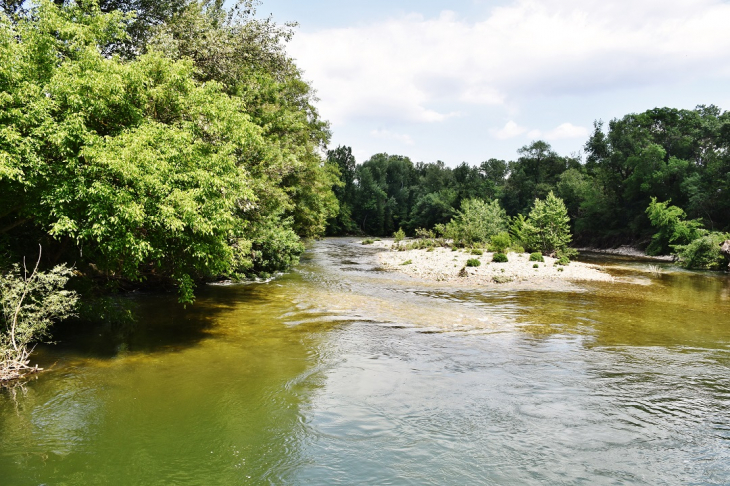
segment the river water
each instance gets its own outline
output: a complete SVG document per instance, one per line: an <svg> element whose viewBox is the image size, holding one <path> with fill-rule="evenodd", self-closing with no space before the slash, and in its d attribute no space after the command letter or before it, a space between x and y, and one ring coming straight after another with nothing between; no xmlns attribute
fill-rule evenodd
<svg viewBox="0 0 730 486"><path fill-rule="evenodd" d="M721 274L686 272L665 264L655 273L646 262L598 256L618 282L581 284L568 291L531 291L493 288L455 289L380 270L372 250L351 239L330 239L314 243L294 272L267 283L209 287L201 291L196 305L183 309L170 294L129 296L139 318L133 325L59 326L56 345L37 350L39 363L49 369L22 387L0 391L0 485L167 485L324 484L444 485L615 484L730 484L730 278Z"/></svg>

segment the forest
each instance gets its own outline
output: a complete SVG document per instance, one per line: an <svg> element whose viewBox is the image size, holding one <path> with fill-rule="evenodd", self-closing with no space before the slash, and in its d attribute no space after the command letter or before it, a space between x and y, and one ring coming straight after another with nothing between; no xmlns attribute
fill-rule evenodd
<svg viewBox="0 0 730 486"><path fill-rule="evenodd" d="M339 216L329 221L328 233L334 235L363 232L372 235L389 235L401 228L407 233L449 222L465 201L473 199L496 200L511 218L527 214L536 199L544 199L551 191L564 201L570 220L575 244L602 248L628 244L644 248L651 254L668 254L702 238L711 241L715 258L711 262L696 262L692 267L719 268L719 243L726 239L730 226L730 114L715 106L698 106L695 110L658 108L612 120L607 125L597 120L593 133L577 155L560 156L544 141L535 141L519 149L517 160L489 159L478 165L461 164L451 169L444 162L414 163L406 156L378 154L358 165L349 147L339 147L326 153L328 162L339 169L341 185L334 189L340 204Z"/></svg>

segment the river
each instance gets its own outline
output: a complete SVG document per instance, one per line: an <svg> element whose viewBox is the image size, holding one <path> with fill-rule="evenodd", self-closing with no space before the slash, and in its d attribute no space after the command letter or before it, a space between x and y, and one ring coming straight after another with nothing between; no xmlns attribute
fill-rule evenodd
<svg viewBox="0 0 730 486"><path fill-rule="evenodd" d="M314 242L294 272L266 283L205 287L194 306L180 307L172 295L134 295L127 298L139 317L134 324L58 325L57 345L38 348L37 360L48 369L22 387L0 390L0 485L188 485L307 484L462 485L729 484L730 472L730 278L723 274L683 271L666 263L654 272L647 262L604 256L583 256L603 263L618 280L614 283L584 283L569 291L541 291L453 288L379 270L373 250L345 237Z"/></svg>

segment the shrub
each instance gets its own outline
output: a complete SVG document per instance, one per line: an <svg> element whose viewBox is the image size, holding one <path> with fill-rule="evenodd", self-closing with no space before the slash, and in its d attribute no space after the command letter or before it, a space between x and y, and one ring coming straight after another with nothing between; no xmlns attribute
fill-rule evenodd
<svg viewBox="0 0 730 486"><path fill-rule="evenodd" d="M368 238L366 239L365 239L361 242L363 246L364 245L369 245L374 243L375 241L374 239Z"/></svg>
<svg viewBox="0 0 730 486"><path fill-rule="evenodd" d="M559 272L563 272L564 270L564 268L560 267L556 270Z"/></svg>
<svg viewBox="0 0 730 486"><path fill-rule="evenodd" d="M469 245L476 243L486 243L492 237L503 231L507 228L507 217L505 212L500 206L498 201L494 200L488 203L478 199L470 199L462 202L461 208L450 222L442 228L443 236L453 239L454 244Z"/></svg>
<svg viewBox="0 0 730 486"><path fill-rule="evenodd" d="M529 261L542 262L544 262L544 258L541 252L534 252L530 254Z"/></svg>
<svg viewBox="0 0 730 486"><path fill-rule="evenodd" d="M533 264L533 268L537 268L535 269L539 268L539 264L538 263L534 263L536 264Z"/></svg>
<svg viewBox="0 0 730 486"><path fill-rule="evenodd" d="M506 249L510 246L511 240L507 232L502 232L492 237L490 243L492 248L498 253L504 253Z"/></svg>
<svg viewBox="0 0 730 486"><path fill-rule="evenodd" d="M705 269L716 270L724 268L726 263L720 247L725 240L730 238L730 234L726 234L713 232L698 238L685 245L679 245L674 248L682 266L694 269Z"/></svg>
<svg viewBox="0 0 730 486"><path fill-rule="evenodd" d="M525 252L524 247L518 244L516 245L514 244L510 247L513 252L520 254Z"/></svg>
<svg viewBox="0 0 730 486"><path fill-rule="evenodd" d="M500 275L492 276L492 280L496 283L500 284L503 283L507 283L513 281L512 277Z"/></svg>
<svg viewBox="0 0 730 486"><path fill-rule="evenodd" d="M21 269L19 265L14 265L9 273L0 276L0 381L18 378L26 372L34 369L28 366L30 354L35 343L47 336L49 329L53 322L73 315L73 310L77 302L77 297L74 292L62 290L73 271L65 266L58 266L47 272L39 272L37 262L36 266L29 276L26 268Z"/></svg>
<svg viewBox="0 0 730 486"><path fill-rule="evenodd" d="M398 228L400 229L393 234L395 244L399 243L404 240L406 236L402 228Z"/></svg>
<svg viewBox="0 0 730 486"><path fill-rule="evenodd" d="M543 201L537 198L527 220L521 220L518 224L513 220L513 231L519 231L522 240L530 249L547 254L566 249L572 238L569 226L569 218L567 214L567 209L562 199L554 195L552 190ZM514 229L517 224L520 228Z"/></svg>
<svg viewBox="0 0 730 486"><path fill-rule="evenodd" d="M466 266L469 267L478 267L481 265L481 261L478 259L468 259L466 263Z"/></svg>
<svg viewBox="0 0 730 486"><path fill-rule="evenodd" d="M566 266L570 264L570 259L566 256L560 256L556 262L556 265Z"/></svg>
<svg viewBox="0 0 730 486"><path fill-rule="evenodd" d="M493 256L492 261L496 263L504 263L508 262L508 259L506 254L502 253L495 253Z"/></svg>
<svg viewBox="0 0 730 486"><path fill-rule="evenodd" d="M476 255L479 256L483 255L483 251L479 249L472 249L471 252L472 255Z"/></svg>

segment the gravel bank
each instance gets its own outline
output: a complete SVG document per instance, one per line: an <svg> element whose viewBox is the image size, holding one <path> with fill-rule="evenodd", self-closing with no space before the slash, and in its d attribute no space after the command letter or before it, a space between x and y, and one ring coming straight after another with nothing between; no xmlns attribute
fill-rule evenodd
<svg viewBox="0 0 730 486"><path fill-rule="evenodd" d="M437 248L432 251L421 250L396 251L391 249L393 244L392 239L384 239L371 245L383 249L378 255L380 265L388 270L397 271L418 278L430 281L463 283L474 285L487 285L526 284L530 287L554 287L553 283L579 281L596 281L613 282L614 278L596 265L579 262L572 262L567 266L555 266L556 259L544 256L545 262L529 262L529 253L508 253L508 263L492 263L492 253L486 252L481 256L471 255L469 250L453 251L447 248ZM478 267L464 267L469 258L479 259L482 264ZM534 268L534 263L538 263L538 268Z"/></svg>

